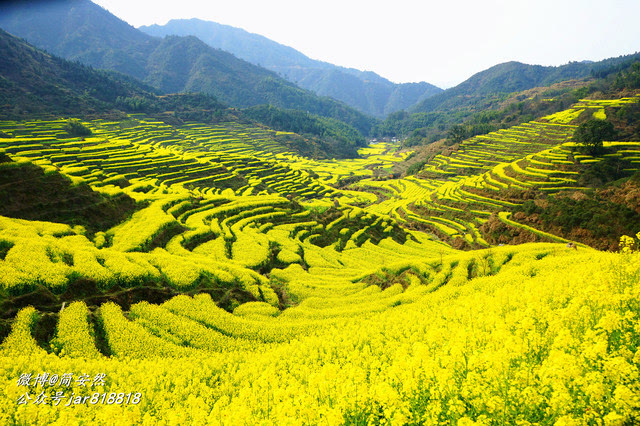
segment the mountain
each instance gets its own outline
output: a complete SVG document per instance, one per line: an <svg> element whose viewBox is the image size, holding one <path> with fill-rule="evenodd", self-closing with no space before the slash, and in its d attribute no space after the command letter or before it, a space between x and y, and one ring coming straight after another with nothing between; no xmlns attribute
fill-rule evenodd
<svg viewBox="0 0 640 426"><path fill-rule="evenodd" d="M109 71L99 71L75 62L70 62L42 51L0 29L0 54L3 59L0 63L0 116L17 118L24 115L37 114L67 114L76 115L80 110L84 115L114 109L118 98L128 98L149 99L155 97L152 89L124 75Z"/></svg>
<svg viewBox="0 0 640 426"><path fill-rule="evenodd" d="M36 48L27 42L0 29L0 55L3 59L0 63L0 116L4 119L24 119L34 116L54 116L61 115L81 117L88 117L97 114L113 114L124 117L124 112L141 112L155 114L169 111L174 118L188 120L198 119L208 121L214 117L218 120L235 120L240 113L232 110L211 96L200 94L178 94L159 96L155 89L133 78L115 71L98 70L78 62L69 61Z"/></svg>
<svg viewBox="0 0 640 426"><path fill-rule="evenodd" d="M125 22L116 18L106 10L86 0L45 1L33 0L32 1L6 2L0 5L0 27L5 30L26 40L37 47L64 58L77 61L98 68L115 70L142 80L147 75L145 59L157 45L159 41L141 33Z"/></svg>
<svg viewBox="0 0 640 426"><path fill-rule="evenodd" d="M492 98L496 99L506 94L518 92L559 82L589 77L600 70L604 69L640 56L640 54L635 54L593 62L589 61L573 62L560 66L551 66L531 65L513 61L499 64L480 72L458 85L432 97L424 100L412 108L411 112L420 112L443 111L473 106L481 102L485 103Z"/></svg>
<svg viewBox="0 0 640 426"><path fill-rule="evenodd" d="M232 54L211 47L194 37L153 37L134 28L99 6L87 0L63 0L53 2L35 1L4 3L0 6L0 27L51 53L95 67L118 71L143 81L164 93L185 92L201 92L213 95L222 101L236 107L247 107L263 104L272 104L283 108L300 109L315 114L340 120L352 125L364 134L368 134L374 120L338 101L325 97L320 97L310 91L302 89L272 72L237 58Z"/></svg>
<svg viewBox="0 0 640 426"><path fill-rule="evenodd" d="M371 135L378 137L397 137L402 139L405 146L428 144L445 138L452 142L460 137L470 137L509 127L564 110L585 97L596 95L603 99L630 96L635 92L637 74L634 70L640 60L640 53L636 53L597 61L572 62L563 66L549 67L511 62L500 64L478 73L459 85L423 101L408 112L402 111L391 114L376 126Z"/></svg>
<svg viewBox="0 0 640 426"><path fill-rule="evenodd" d="M0 56L3 60L0 64L0 119L21 120L37 117L45 119L62 115L85 118L99 116L117 120L126 118L125 112L145 113L166 122L179 125L186 121L246 124L255 127L259 124L289 133L278 138L278 142L303 155L316 158L357 158L357 148L366 144L365 138L354 128L338 120L322 117L297 110L285 110L270 106L257 106L241 111L228 107L209 95L190 93L158 96L152 88L132 78L113 71L97 70L76 62L71 62L45 52L0 29Z"/></svg>
<svg viewBox="0 0 640 426"><path fill-rule="evenodd" d="M278 43L260 35L250 33L242 29L194 18L195 19L174 19L163 25L142 26L138 29L150 35L163 37L170 35L186 36L191 35L198 37L210 46L228 51L240 58L273 71L304 88L323 96L329 96L339 100L367 114L382 117L399 110L409 108L422 100L443 91L427 82L396 84L372 72L341 67L325 62L312 59L292 48Z"/></svg>

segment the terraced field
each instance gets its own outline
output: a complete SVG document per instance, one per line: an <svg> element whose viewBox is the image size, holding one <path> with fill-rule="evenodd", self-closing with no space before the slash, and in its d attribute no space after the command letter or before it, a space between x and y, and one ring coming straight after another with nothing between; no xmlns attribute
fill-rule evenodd
<svg viewBox="0 0 640 426"><path fill-rule="evenodd" d="M508 214L523 192L580 190L580 174L605 158L581 155L570 138L582 113L600 117L627 101L583 101L568 111L466 141L450 156L436 156L419 175L389 180L391 166L410 155L382 142L361 150L361 159L313 161L291 152L272 131L236 124L171 126L137 114L122 122L95 121L84 123L94 132L89 138L70 138L64 131L65 121L0 122L0 130L12 137L0 139L0 176L17 176L3 172L35 163L46 175L67 177L69 188L86 188L111 196L129 197L137 203L128 218L104 230L88 230L82 226L0 216L0 301L3 307L0 354L0 418L3 424L41 423L206 424L552 424L632 424L639 419L638 344L638 255L632 245L626 254L602 253L585 246L572 250L563 239L518 223ZM481 230L490 217L553 242L513 246L490 246ZM640 170L640 142L607 142L608 155L622 160L630 173ZM42 211L59 204L42 202Z"/></svg>
<svg viewBox="0 0 640 426"><path fill-rule="evenodd" d="M448 156L437 155L417 176L392 180L360 180L356 186L360 190L376 193L378 202L366 208L370 211L390 216L402 224L416 227L435 234L440 238L459 247L488 247L487 242L479 229L492 214L509 226L531 231L546 241L569 242L565 239L535 230L508 219L508 211L522 201L522 194L541 192L551 194L589 189L579 184L579 178L591 166L608 158L618 159L623 173L630 175L640 170L640 142L604 142L604 148L608 153L598 157L580 153L578 144L570 140L576 126L570 122L579 119L582 114L605 115L604 108L618 107L630 102L637 102L639 98L627 98L616 101L583 100L570 110L504 130L465 140L457 151Z"/></svg>
<svg viewBox="0 0 640 426"><path fill-rule="evenodd" d="M364 285L350 282L354 277L363 276L385 263L407 260L407 249L412 257L431 247L446 252L452 250L442 243L433 242L425 235L404 231L393 219L369 213L356 206L376 198L372 194L336 190L329 185L332 181L358 173L372 175L367 166L387 167L404 156L388 154L388 147L382 144L363 149L364 159L349 161L320 163L301 158L284 150L259 129L244 129L232 123L223 127L189 126L178 128L132 116L136 125L123 128L122 123L97 122L89 123L94 135L85 139L61 137L65 122L2 123L2 128L15 137L1 141L2 149L13 161L6 168L28 162L40 165L47 173L61 173L69 177L74 185L89 184L94 190L111 194L124 193L148 205L125 222L104 232L89 236L81 229L55 224L45 236L32 223L6 218L3 232L8 236L23 233L25 238L6 238L11 247L3 263L6 273L5 291L19 295L41 285L58 293L63 292L67 283L81 278L96 281L104 292L113 287L130 287L161 279L174 290L184 291L207 286L235 286L251 294L254 299L280 307L281 302L269 284L269 280L289 281L287 297L297 300L310 295L326 293L322 283L332 268L337 281L328 287L347 283L348 291L360 291ZM46 277L31 274L29 267L19 260L22 252L35 244L41 254L33 259L33 271L39 266L48 271Z"/></svg>
<svg viewBox="0 0 640 426"><path fill-rule="evenodd" d="M110 194L123 193L149 206L134 214L128 222L92 236L82 236L82 230L67 229L57 234L74 236L78 246L93 247L106 253L145 253L144 266L131 273L132 282L156 279L159 273L175 289L194 289L204 281L235 283L258 299L279 305L267 282L277 278L288 282L297 275L310 280L317 268L350 266L349 279L359 276L391 257L384 244L421 246L426 256L449 248L437 239L463 247L489 247L479 229L493 213L508 226L518 226L506 212L518 202L505 193L535 191L550 193L580 189L577 178L585 168L604 159L577 153L576 143L568 141L576 126L569 123L585 112L604 114L604 107L619 106L634 99L615 101L583 101L572 109L506 130L468 139L450 157L436 156L419 177L379 180L393 164L407 156L382 143L361 150L362 159L334 161L314 161L293 154L273 139L273 132L232 123L210 126L192 124L176 127L134 115L125 123L98 121L86 124L94 131L87 139L68 138L63 131L65 121L0 123L0 129L14 137L0 141L0 147L15 162L31 162L52 173L59 172L71 179L74 185L87 184L95 190ZM610 156L623 160L631 173L640 167L640 142L611 142L605 144ZM45 283L63 282L69 274L90 277L106 275L113 284L122 273L105 268L106 260L101 262L102 272L84 276L75 263L66 267L59 277ZM337 181L356 178L356 183L347 190L334 188ZM10 288L33 288L34 282L16 278ZM171 259L178 256L192 273L181 274ZM230 267L250 270L243 279L227 271ZM567 242L560 238L536 232L546 240ZM292 291L291 297L297 298L308 290ZM15 247L9 253L18 251L20 244L10 241ZM42 251L52 250L43 242ZM19 268L11 276L21 277Z"/></svg>

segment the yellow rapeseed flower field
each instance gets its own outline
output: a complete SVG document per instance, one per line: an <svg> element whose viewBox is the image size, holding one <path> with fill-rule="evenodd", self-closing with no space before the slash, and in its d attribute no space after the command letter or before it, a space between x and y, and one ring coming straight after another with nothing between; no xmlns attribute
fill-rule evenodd
<svg viewBox="0 0 640 426"><path fill-rule="evenodd" d="M346 160L311 160L292 152L277 140L288 135L237 123L169 125L134 114L123 128L117 122L91 121L93 136L85 140L38 137L37 129L55 134L66 121L0 122L2 131L20 128L18 137L0 139L0 147L13 161L0 169L32 164L69 177L69 185L131 199L139 204L127 220L96 232L78 226L0 217L0 302L9 309L2 319L0 350L0 424L107 425L577 425L622 426L640 424L640 234L620 237L619 252L602 252L521 223L511 211L520 201L499 196L504 192L576 190L584 166L601 160L574 153L570 137L584 112L606 115L618 102L585 100L566 111L463 141L456 152L437 155L423 167L423 175L394 178L394 166L411 154L393 144L380 141L360 150L361 158ZM490 246L484 223L526 232L548 243ZM637 141L606 145L630 167L639 167Z"/></svg>
<svg viewBox="0 0 640 426"><path fill-rule="evenodd" d="M207 298L180 296L161 308L173 313L153 322L176 338L195 342L190 349L150 334L129 319L114 305L102 305L101 312L113 356L106 358L48 354L28 339L28 324L35 311L22 311L2 348L0 375L3 389L0 408L2 424L41 422L57 424L80 422L120 424L337 424L344 423L414 424L632 424L638 421L640 348L639 306L640 255L566 250L563 245L545 245L546 256L536 260L541 248L532 245L516 249L514 257L496 274L456 280L434 292L421 293L410 302L356 317L333 315L330 322L304 322L268 317L245 319L221 312L228 320L217 320L206 308ZM16 404L22 393L54 392L58 387L18 386L19 375L44 373L106 374L107 380L98 393L142 393L140 404L63 406ZM186 333L190 329L163 318L190 319L223 332L219 337ZM131 309L135 316L150 320L161 313L150 304ZM94 389L73 385L62 390L88 396ZM185 310L191 303L200 303L203 309ZM361 298L361 304L376 303L374 297ZM221 352L219 345L231 345Z"/></svg>

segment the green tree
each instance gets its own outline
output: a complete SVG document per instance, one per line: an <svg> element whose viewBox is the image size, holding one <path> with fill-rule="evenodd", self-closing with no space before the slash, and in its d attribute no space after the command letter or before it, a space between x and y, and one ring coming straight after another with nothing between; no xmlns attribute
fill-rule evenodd
<svg viewBox="0 0 640 426"><path fill-rule="evenodd" d="M453 145L462 142L467 136L467 132L465 128L461 125L455 125L450 128L448 132L447 143L449 145Z"/></svg>
<svg viewBox="0 0 640 426"><path fill-rule="evenodd" d="M591 119L579 125L573 136L573 140L583 145L586 152L591 155L596 155L602 151L603 143L604 140L612 140L616 138L616 132L611 122L605 120Z"/></svg>
<svg viewBox="0 0 640 426"><path fill-rule="evenodd" d="M92 134L92 132L89 128L82 124L79 119L70 119L65 126L64 129L70 136L81 137L88 136Z"/></svg>

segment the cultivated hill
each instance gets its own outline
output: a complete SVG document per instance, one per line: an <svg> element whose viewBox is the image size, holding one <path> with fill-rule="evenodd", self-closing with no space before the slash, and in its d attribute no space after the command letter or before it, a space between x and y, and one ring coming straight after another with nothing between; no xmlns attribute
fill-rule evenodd
<svg viewBox="0 0 640 426"><path fill-rule="evenodd" d="M583 87L585 95L561 111L538 115L509 128L434 144L410 176L401 176L395 167L418 155L396 143L376 142L359 148L355 158L309 158L316 148L308 133L338 140L357 131L308 112L258 105L239 112L203 94L157 95L140 83L53 57L8 34L0 33L0 89L7 106L0 116L0 389L1 424L410 424L557 424L632 425L640 423L640 140L640 66L634 64L610 76L611 92ZM203 57L210 48L187 37L167 37L166 55L151 58L171 65L155 77L169 85L185 76L171 57ZM585 146L575 139L588 125L609 129L601 146ZM513 104L523 118L525 101Z"/></svg>
<svg viewBox="0 0 640 426"><path fill-rule="evenodd" d="M443 91L427 82L395 84L373 72L365 72L350 68L341 67L325 62L312 59L291 47L280 44L260 35L250 33L242 29L194 18L192 19L174 19L163 25L141 26L140 30L150 35L163 37L170 35L186 36L192 34L209 45L232 53L239 58L273 71L304 88L323 96L328 96L341 101L367 114L382 117L396 111L409 108L421 101Z"/></svg>
<svg viewBox="0 0 640 426"><path fill-rule="evenodd" d="M212 48L194 37L171 37L164 39L144 34L88 0L65 0L53 2L21 2L0 4L0 27L54 54L95 67L118 71L144 81L164 93L191 91L212 94L222 101L236 107L246 107L261 104L271 104L282 107L298 109L338 119L352 125L364 134L368 134L372 124L372 119L342 103L326 97L320 97L309 91L305 90L267 70L244 61L227 52Z"/></svg>
<svg viewBox="0 0 640 426"><path fill-rule="evenodd" d="M234 424L328 423L470 424L498 419L508 424L579 421L637 423L638 382L638 267L637 240L626 238L626 253L604 253L585 246L567 247L566 242L501 246L490 240L492 212L503 225L559 240L506 214L515 202L503 198L519 188L558 191L579 186L576 177L598 159L571 153L572 120L583 114L609 114L638 100L624 99L616 102L586 101L569 111L466 143L455 155L437 157L421 177L389 179L392 166L408 156L384 142L361 149L360 159L315 161L274 145L262 130L236 125L167 125L139 113L122 120L85 120L94 135L83 138L64 136L65 120L2 121L0 174L14 180L16 168L60 182L65 194L80 194L73 186L139 203L130 217L91 231L65 223L20 219L24 211L13 209L0 218L0 365L2 415L14 423L81 421L95 423L215 423L223 419ZM637 144L606 145L637 170ZM485 249L460 252L440 240L455 242L458 238ZM473 176L458 175L473 165ZM344 188L357 179L357 191Z"/></svg>
<svg viewBox="0 0 640 426"><path fill-rule="evenodd" d="M429 158L421 164L419 173L400 182L362 180L351 188L375 188L389 198L384 208L403 223L420 223L458 248L533 241L577 241L602 249L617 250L620 234L634 234L640 219L640 212L637 207L640 170L640 141L636 138L605 142L601 153L585 153L580 144L572 139L579 124L593 118L614 120L623 135L623 126L633 128L638 125L639 97L635 96L614 100L582 100L569 109L509 128L472 137ZM416 184L432 189L427 192L417 192Z"/></svg>

